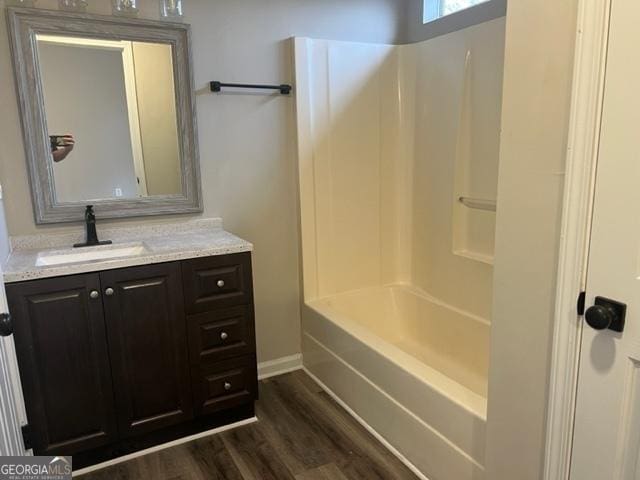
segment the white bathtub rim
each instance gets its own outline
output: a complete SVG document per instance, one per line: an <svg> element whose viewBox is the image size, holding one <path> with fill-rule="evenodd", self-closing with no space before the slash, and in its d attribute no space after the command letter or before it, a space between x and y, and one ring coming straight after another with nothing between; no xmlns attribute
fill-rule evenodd
<svg viewBox="0 0 640 480"><path fill-rule="evenodd" d="M328 306L321 299L310 302L304 302L307 306L323 317L343 330L356 340L360 340L377 353L402 369L416 379L469 413L484 421L487 417L487 399L419 360L391 343L380 338L365 327L358 324L345 315Z"/></svg>
<svg viewBox="0 0 640 480"><path fill-rule="evenodd" d="M445 435L417 415L384 390L365 375L323 343L310 334L305 331L304 335L323 349L352 372L357 375L411 418L425 429L433 434L441 441L463 458L477 467L484 470L484 466L461 448ZM314 375L307 366L303 363L303 370L307 373L326 391L357 420L365 422L363 426L367 427L377 434L377 438L383 436L370 426L351 408L336 394ZM413 465L408 459L409 464Z"/></svg>

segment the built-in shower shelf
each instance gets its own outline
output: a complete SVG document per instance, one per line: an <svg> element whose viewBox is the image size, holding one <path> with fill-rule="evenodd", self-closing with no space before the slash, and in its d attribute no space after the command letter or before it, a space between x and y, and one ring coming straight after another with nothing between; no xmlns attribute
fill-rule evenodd
<svg viewBox="0 0 640 480"><path fill-rule="evenodd" d="M483 263L490 265L494 264L494 255L484 254L468 250L454 250L453 252L455 255L463 257Z"/></svg>
<svg viewBox="0 0 640 480"><path fill-rule="evenodd" d="M464 196L458 196L458 206L454 209L453 253L458 256L489 265L493 265L494 261L493 249L495 226L496 201L483 198Z"/></svg>
<svg viewBox="0 0 640 480"><path fill-rule="evenodd" d="M496 201L485 199L461 196L459 199L460 203L461 203L467 207L473 209L496 212L497 206Z"/></svg>

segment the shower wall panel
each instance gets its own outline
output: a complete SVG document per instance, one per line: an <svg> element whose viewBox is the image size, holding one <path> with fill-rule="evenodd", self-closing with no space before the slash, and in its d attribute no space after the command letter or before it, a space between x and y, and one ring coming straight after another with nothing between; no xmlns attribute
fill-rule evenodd
<svg viewBox="0 0 640 480"><path fill-rule="evenodd" d="M492 294L492 261L495 212L473 210L459 203L460 195L496 202L505 19L498 19L417 44L398 46L364 44L295 38L303 267L305 300L381 285L406 284L447 304L489 320Z"/></svg>

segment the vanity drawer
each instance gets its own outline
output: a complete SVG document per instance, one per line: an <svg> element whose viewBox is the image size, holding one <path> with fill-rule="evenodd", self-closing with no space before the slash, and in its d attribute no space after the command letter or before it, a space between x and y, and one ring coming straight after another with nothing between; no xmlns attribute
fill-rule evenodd
<svg viewBox="0 0 640 480"><path fill-rule="evenodd" d="M252 402L257 397L257 368L254 356L246 356L226 361L211 363L203 363L196 367L192 368L194 403L196 414L207 414L244 404Z"/></svg>
<svg viewBox="0 0 640 480"><path fill-rule="evenodd" d="M255 341L253 315L253 309L251 305L244 305L192 315L188 317L189 347L192 364L200 364L253 353L255 349Z"/></svg>
<svg viewBox="0 0 640 480"><path fill-rule="evenodd" d="M186 310L190 314L204 312L219 308L252 303L252 286L251 257L249 252L245 253L194 259L182 262L182 269Z"/></svg>

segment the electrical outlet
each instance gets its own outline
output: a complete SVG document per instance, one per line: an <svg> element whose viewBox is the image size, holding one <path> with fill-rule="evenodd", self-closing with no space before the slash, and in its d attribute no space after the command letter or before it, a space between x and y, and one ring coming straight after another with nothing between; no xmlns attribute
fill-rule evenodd
<svg viewBox="0 0 640 480"><path fill-rule="evenodd" d="M115 188L114 194L115 192L115 197L122 197L122 189L120 188Z"/></svg>

